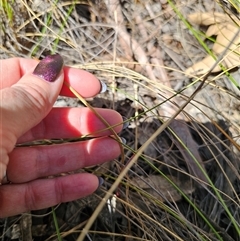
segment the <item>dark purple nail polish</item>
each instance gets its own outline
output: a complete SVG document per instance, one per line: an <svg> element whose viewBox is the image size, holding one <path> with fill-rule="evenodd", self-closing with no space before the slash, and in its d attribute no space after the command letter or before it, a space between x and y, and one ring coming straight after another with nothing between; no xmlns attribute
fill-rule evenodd
<svg viewBox="0 0 240 241"><path fill-rule="evenodd" d="M49 55L42 59L36 67L33 72L33 74L49 82L54 82L57 78L61 71L63 66L63 61L62 57L58 54L53 54L55 55Z"/></svg>

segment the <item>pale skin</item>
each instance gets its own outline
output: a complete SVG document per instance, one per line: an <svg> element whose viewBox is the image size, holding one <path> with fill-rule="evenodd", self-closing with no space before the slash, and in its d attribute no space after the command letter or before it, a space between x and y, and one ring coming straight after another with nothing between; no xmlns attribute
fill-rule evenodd
<svg viewBox="0 0 240 241"><path fill-rule="evenodd" d="M27 211L40 209L52 206L62 202L66 202L84 197L91 194L98 188L99 182L95 175L87 173L81 173L57 177L50 179L46 177L68 172L88 166L99 164L113 159L119 156L120 152L119 143L110 137L112 131L105 131L94 135L94 139L87 141L68 144L28 147L14 147L20 143L41 139L72 138L98 131L106 127L88 108L52 108L58 95L73 96L63 82L69 83L82 97L91 97L96 95L100 92L101 84L93 75L85 71L68 67L64 67L57 80L51 83L31 74L39 61L34 60L18 58L0 60L0 182L6 174L11 184L0 184L0 218L16 215ZM122 118L120 114L112 110L104 109L96 109L110 125L120 124L113 129L119 133L122 128Z"/></svg>

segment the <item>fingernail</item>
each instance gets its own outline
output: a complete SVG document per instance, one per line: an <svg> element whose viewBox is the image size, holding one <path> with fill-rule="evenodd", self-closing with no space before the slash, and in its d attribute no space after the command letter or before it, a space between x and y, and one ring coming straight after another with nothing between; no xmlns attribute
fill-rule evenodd
<svg viewBox="0 0 240 241"><path fill-rule="evenodd" d="M2 185L4 181L4 179L6 176L6 171L4 171L1 173L2 177L0 177L0 185ZM3 168L2 166L1 170Z"/></svg>
<svg viewBox="0 0 240 241"><path fill-rule="evenodd" d="M3 178L2 179L1 185L2 184L6 184L11 182L8 180L6 172L5 173L5 174Z"/></svg>
<svg viewBox="0 0 240 241"><path fill-rule="evenodd" d="M99 186L98 187L102 186L104 182L104 179L102 177L98 177L99 182Z"/></svg>
<svg viewBox="0 0 240 241"><path fill-rule="evenodd" d="M129 122L127 117L123 116L122 117L123 121L123 125L122 129L124 130L125 129L129 126Z"/></svg>
<svg viewBox="0 0 240 241"><path fill-rule="evenodd" d="M103 81L99 80L101 84L101 88L100 93L103 93L107 91L107 86Z"/></svg>
<svg viewBox="0 0 240 241"><path fill-rule="evenodd" d="M125 138L121 137L120 137L122 144L125 145L127 141L126 140Z"/></svg>
<svg viewBox="0 0 240 241"><path fill-rule="evenodd" d="M53 54L55 55L49 55L42 59L36 67L33 72L33 74L49 82L54 82L57 78L60 73L63 66L63 61L62 57L58 54Z"/></svg>

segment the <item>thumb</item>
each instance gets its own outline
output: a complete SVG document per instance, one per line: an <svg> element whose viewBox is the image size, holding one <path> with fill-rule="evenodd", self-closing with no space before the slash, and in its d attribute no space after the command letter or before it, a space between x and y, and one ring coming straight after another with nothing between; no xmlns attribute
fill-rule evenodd
<svg viewBox="0 0 240 241"><path fill-rule="evenodd" d="M1 99L0 106L0 153L0 167L2 163L3 170L1 170L2 174L8 162L8 158L7 155L12 151L19 137L36 125L48 114L57 98L58 95L62 87L64 77L62 69L63 65L63 60L61 56L57 54L48 56L39 62L33 72L25 75L15 84L8 88L0 90ZM1 183L1 176L0 181Z"/></svg>
<svg viewBox="0 0 240 241"><path fill-rule="evenodd" d="M63 72L61 71L63 66L63 60L61 56L57 54L48 56L39 62L33 72L25 75L15 84L8 88L1 90L3 91L1 100L1 104L3 119L3 128L11 132L18 138L41 121L50 111L62 87L63 81Z"/></svg>

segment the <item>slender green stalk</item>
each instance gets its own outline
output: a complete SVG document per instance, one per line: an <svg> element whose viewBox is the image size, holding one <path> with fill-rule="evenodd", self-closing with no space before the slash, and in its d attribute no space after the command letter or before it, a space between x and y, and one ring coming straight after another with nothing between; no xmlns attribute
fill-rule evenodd
<svg viewBox="0 0 240 241"><path fill-rule="evenodd" d="M156 171L168 181L184 198L194 209L197 213L204 221L206 224L213 232L218 239L220 241L224 241L223 239L218 232L213 226L208 219L201 211L188 197L173 181L169 178L158 168L152 163L142 156L141 156L151 168ZM178 220L182 222L189 228L191 228L189 224L184 220L175 212L168 207L167 209L168 213L172 215ZM202 241L203 241L207 240L205 239L198 234L198 237L201 238ZM129 148L131 147L128 147L132 152L136 154L136 152L132 149Z"/></svg>
<svg viewBox="0 0 240 241"><path fill-rule="evenodd" d="M67 14L64 18L63 22L62 22L58 33L58 37L64 30L64 26L65 27L69 17L71 14L73 10L76 3L76 0L71 4L71 5L69 9L68 10ZM42 28L41 33L45 34L48 28L46 28L51 26L53 20L52 16L52 12L50 12L47 14L46 25ZM52 54L56 52L57 47L59 43L59 37L54 40L53 49L51 53L53 53ZM43 38L42 36L39 40L39 42L34 48L32 52L33 57L34 56L38 50L40 43ZM54 3L55 7L57 5L59 1L57 0Z"/></svg>
<svg viewBox="0 0 240 241"><path fill-rule="evenodd" d="M14 2L14 0L10 1L4 0L0 0L0 8L3 9L3 10L6 14L10 23L12 22L13 18L13 10L11 4L15 3Z"/></svg>
<svg viewBox="0 0 240 241"><path fill-rule="evenodd" d="M53 20L52 17L52 12L48 13L46 21L46 25L44 26L43 27L41 31L41 33L45 34L48 28L46 27L49 27L51 24ZM42 36L39 40L39 42L34 48L32 51L31 55L34 56L35 56L39 48L40 43L43 38ZM55 0L54 5L57 5L58 1L59 0Z"/></svg>
<svg viewBox="0 0 240 241"><path fill-rule="evenodd" d="M171 0L168 0L169 3L180 18L183 22L192 32L196 38L199 42L204 48L208 53L210 55L215 59L217 59L216 58L207 46L199 36L198 32L194 29L192 27L188 22L183 16L177 7L173 4ZM237 223L220 194L216 187L206 175L207 178L211 185L211 186L213 189L220 202L224 208L234 226L238 234L240 235L240 228ZM232 77L230 73L226 71L226 68L221 65L220 65L225 74L228 76L231 81L236 87L240 88L240 87L237 83ZM185 147L186 150L188 150L190 155L194 158L194 157L189 150ZM200 165L199 164L199 168L202 169Z"/></svg>
<svg viewBox="0 0 240 241"><path fill-rule="evenodd" d="M59 228L57 219L55 211L55 210L52 206L52 211L54 223L56 229L58 240L58 241L62 241L62 240Z"/></svg>
<svg viewBox="0 0 240 241"><path fill-rule="evenodd" d="M58 34L59 35L63 32L64 28L66 25L67 21L73 10L76 3L76 0L75 0L73 4L72 2L72 4L68 10L67 15L64 19L64 20L61 26L60 25L60 30ZM53 46L54 51L52 52L55 52L59 42L59 38L55 39L54 44L54 48Z"/></svg>
<svg viewBox="0 0 240 241"><path fill-rule="evenodd" d="M201 36L202 38L203 33L201 33L192 27L189 23L184 17L180 11L171 0L168 0L168 2L181 20L192 33L194 36L198 41L204 49L213 59L217 61L217 57L214 54L205 43L202 39ZM234 85L239 89L240 89L240 87L238 84L238 83L233 77L222 64L219 64L222 70ZM212 38L208 37L206 38L214 42L215 40ZM204 38L206 37L204 34Z"/></svg>

